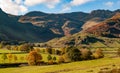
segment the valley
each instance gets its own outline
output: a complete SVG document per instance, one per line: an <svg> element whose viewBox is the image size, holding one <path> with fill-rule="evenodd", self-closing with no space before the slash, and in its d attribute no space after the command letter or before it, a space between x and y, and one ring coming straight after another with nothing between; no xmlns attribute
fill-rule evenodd
<svg viewBox="0 0 120 73"><path fill-rule="evenodd" d="M6 13L1 9L0 10L0 73L120 73L120 19L120 9L114 10L113 11L109 10L101 10L103 9L94 10L88 13L86 12L81 12L59 13L57 14L53 13L47 13L39 11L32 11L27 13L23 15L14 15Z"/></svg>

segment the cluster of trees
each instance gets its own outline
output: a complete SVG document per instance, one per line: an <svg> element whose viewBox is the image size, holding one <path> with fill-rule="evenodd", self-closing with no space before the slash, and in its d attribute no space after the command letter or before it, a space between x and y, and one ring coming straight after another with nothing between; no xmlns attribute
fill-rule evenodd
<svg viewBox="0 0 120 73"><path fill-rule="evenodd" d="M38 51L34 50L32 51L28 54L27 59L29 65L36 65L40 63L41 61L43 63L42 59L44 58L42 56ZM55 56L53 58L50 54L46 57L48 61L46 64L50 64L50 65L55 63L57 59Z"/></svg>
<svg viewBox="0 0 120 73"><path fill-rule="evenodd" d="M27 59L29 65L37 65L38 62L41 62L42 58L41 54L39 53L43 53L48 54L47 58L48 62L48 64L53 64L57 61L56 60L59 62L58 63L68 62L79 61L84 60L88 60L102 58L104 57L104 55L101 49L99 49L99 48L94 51L88 50L90 49L87 49L83 48L85 49L80 49L76 47L72 46L66 47L68 48L56 49L51 48L53 47L48 47L45 49L33 49L34 45L29 43L26 43L24 44L11 46L3 42L0 44L0 48L5 48L9 50L13 50L20 51L29 52L29 56L28 54ZM11 54L7 54L3 53L1 57L4 63L5 62L7 58L9 61L9 62L13 61L17 61L18 59L19 58L15 55L10 53ZM59 55L60 57L59 56L58 61L57 59L55 56L54 57L50 56L53 54L54 55ZM117 52L118 56L120 56L120 50L119 48ZM21 60L25 58L23 57L20 58Z"/></svg>
<svg viewBox="0 0 120 73"><path fill-rule="evenodd" d="M50 54L47 56L48 64L52 65L51 64L57 63L56 62L57 58L54 56L53 58Z"/></svg>
<svg viewBox="0 0 120 73"><path fill-rule="evenodd" d="M34 44L28 43L26 43L18 45L10 45L3 42L0 43L0 48L5 48L5 49L18 51L28 52L32 50L33 50Z"/></svg>
<svg viewBox="0 0 120 73"><path fill-rule="evenodd" d="M4 64L7 59L9 62L15 61L13 62L16 62L19 58L22 62L24 60L24 56L23 58L22 56L18 58L15 54L8 53L10 54L3 53L1 57L1 58L3 61Z"/></svg>
<svg viewBox="0 0 120 73"><path fill-rule="evenodd" d="M117 51L117 54L120 58L120 47Z"/></svg>
<svg viewBox="0 0 120 73"><path fill-rule="evenodd" d="M29 66L30 65L38 65L36 64L42 60L42 58L41 54L39 54L39 53L35 51L31 51L28 55L27 58Z"/></svg>
<svg viewBox="0 0 120 73"><path fill-rule="evenodd" d="M34 49L33 48L34 45L29 43L25 43L27 44L23 44L18 47L18 50L21 51L28 52Z"/></svg>
<svg viewBox="0 0 120 73"><path fill-rule="evenodd" d="M93 52L88 49L79 49L75 47L72 46L64 49L63 48L63 52L61 53L63 53L61 57L60 56L60 61L64 62L62 61L67 62L76 61L87 60L96 59L105 57L104 56L104 55L101 49L97 49Z"/></svg>
<svg viewBox="0 0 120 73"><path fill-rule="evenodd" d="M46 50L48 53L47 60L48 60L47 64L52 64L56 63L56 59L58 63L71 62L75 61L88 60L102 58L104 57L103 53L101 49L97 49L93 52L88 49L79 49L75 47L71 46L72 47L66 47L68 48L61 49L61 54L59 58L58 57L58 61L57 59L54 55L54 57L51 56L52 52L52 48L51 50L46 49ZM36 50L31 51L28 56L27 58L29 66L30 65L37 65L37 63L41 62L42 58L42 57L38 49L34 49Z"/></svg>
<svg viewBox="0 0 120 73"><path fill-rule="evenodd" d="M48 47L44 49L35 48L37 49L34 49L38 52L47 54L60 55L61 55L61 50L57 49L53 49L52 47Z"/></svg>

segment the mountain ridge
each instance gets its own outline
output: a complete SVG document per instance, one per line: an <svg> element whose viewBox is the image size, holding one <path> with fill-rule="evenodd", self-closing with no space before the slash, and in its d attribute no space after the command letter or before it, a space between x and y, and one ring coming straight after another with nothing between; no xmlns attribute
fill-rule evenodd
<svg viewBox="0 0 120 73"><path fill-rule="evenodd" d="M67 36L65 37L53 39L53 40L46 42L46 44L51 45L53 47L63 47L61 48L68 46L72 45L70 46L84 47L95 47L93 48L98 47L120 47L120 13L116 13L114 16L99 23L100 24L95 25L92 27L85 29L87 30L80 31L80 32L68 37Z"/></svg>
<svg viewBox="0 0 120 73"><path fill-rule="evenodd" d="M68 37L83 30L85 27L86 29L89 24L89 28L91 27L94 26L90 24L92 24L96 21L95 25L99 25L96 23L98 23L105 20L106 19L113 16L115 14L119 12L120 12L120 10L119 9L114 11L104 10L95 10L90 13L78 12L67 13L61 14L50 14L38 11L36 11L30 12L24 15L20 16L19 16L8 14L4 12L0 9L0 39L3 40L12 40L25 41L42 42L46 42L52 39L65 36L69 36ZM86 23L88 22L89 20L89 23L87 24ZM86 24L86 26L84 27L85 24ZM24 33L24 38L23 36Z"/></svg>
<svg viewBox="0 0 120 73"><path fill-rule="evenodd" d="M55 37L59 36L60 35L56 35L52 33L53 32L48 29L43 28L35 26L30 23L25 23L27 24L21 23L19 23L16 18L16 21L15 18L11 17L7 14L2 11L0 11L0 17L1 15L0 20L0 36L1 40L8 41L12 40L25 41L29 41L34 42L32 41L42 42L47 41ZM51 37L46 36L48 35ZM45 31L46 33L46 34L44 33Z"/></svg>
<svg viewBox="0 0 120 73"><path fill-rule="evenodd" d="M22 16L21 17L19 20L19 22L24 23L31 23L36 26L44 27L49 29L49 27L52 32L53 30L53 33L58 34L59 34L67 36L74 34L82 30L83 29L82 26L88 21L95 18L99 18L97 19L95 19L99 22L100 22L106 19L111 17L115 14L120 11L120 10L111 11L109 10L94 10L90 13L78 12L65 13L61 14L55 14L43 13L43 12L41 13L40 11L34 12L36 11L30 12ZM40 17L39 14L40 13L42 14ZM31 14L31 16L27 15L30 14ZM36 16L37 14L38 16Z"/></svg>

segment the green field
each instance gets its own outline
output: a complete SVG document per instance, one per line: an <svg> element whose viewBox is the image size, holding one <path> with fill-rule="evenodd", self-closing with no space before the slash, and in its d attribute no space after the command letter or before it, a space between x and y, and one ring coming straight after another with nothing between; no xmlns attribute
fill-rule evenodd
<svg viewBox="0 0 120 73"><path fill-rule="evenodd" d="M20 51L16 51L4 50L0 50L0 53L17 53L18 54L13 54L11 55L16 55L18 59L18 60L15 61L13 60L10 62L9 61L7 58L5 61L4 63L1 57L3 55L1 54L0 55L0 64L5 63L15 63L15 62L18 63L27 62L26 58L28 54L29 53L25 53L21 52L20 54ZM42 61L47 62L48 61L47 58L48 54L45 54L41 53L43 59L42 60ZM56 55L52 55L52 57L55 56L58 60L58 56ZM23 57L25 58L21 60L21 57Z"/></svg>
<svg viewBox="0 0 120 73"><path fill-rule="evenodd" d="M16 51L4 49L0 49L0 53L18 53L22 51Z"/></svg>
<svg viewBox="0 0 120 73"><path fill-rule="evenodd" d="M114 68L113 65L117 65L114 67L120 67L120 58L111 58L107 56L113 56L113 54L105 54L105 58L93 60L80 61L78 62L67 63L55 65L51 65L39 66L30 66L18 67L4 68L0 68L0 73L99 73L97 72L101 70L100 69L104 68L108 68L110 69ZM41 54L43 58L42 60L46 62L47 62L47 58L48 54ZM14 54L19 58L24 56L25 57L27 56L27 52L26 54ZM17 62L21 63L22 62L27 62L25 59L23 60L18 59ZM3 51L3 53L9 51L7 50L3 50L1 51L0 52L2 53ZM0 63L3 63L1 58L1 54L0 55ZM7 60L4 62L9 63L9 61ZM56 56L58 60L58 56L54 55L51 56ZM13 63L15 62L13 61L12 61ZM114 55L116 55L115 53Z"/></svg>
<svg viewBox="0 0 120 73"><path fill-rule="evenodd" d="M102 68L107 68L105 67L112 68L113 68L113 65L120 65L120 58L102 58L104 59L91 60L87 61L83 61L70 63L55 65L41 66L28 66L24 67L10 68L4 68L0 69L0 73L96 73ZM90 71L92 70L92 72L88 72Z"/></svg>

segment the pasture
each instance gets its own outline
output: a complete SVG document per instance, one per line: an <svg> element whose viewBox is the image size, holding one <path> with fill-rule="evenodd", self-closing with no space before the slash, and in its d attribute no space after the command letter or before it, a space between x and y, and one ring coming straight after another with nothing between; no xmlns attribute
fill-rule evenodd
<svg viewBox="0 0 120 73"><path fill-rule="evenodd" d="M27 66L23 67L11 68L4 68L0 69L0 72L3 73L7 73L5 72L12 73L98 73L98 71L99 71L103 68L113 68L113 65L117 65L114 67L119 67L120 63L120 58L105 58L101 59L91 60L86 61L82 61L69 63L56 65L41 66Z"/></svg>
<svg viewBox="0 0 120 73"><path fill-rule="evenodd" d="M107 48L104 53L105 55L105 57L101 59L90 60L80 61L76 62L66 63L55 65L38 66L28 66L18 67L4 68L0 68L0 73L97 73L101 70L104 69L108 69L119 68L120 66L120 58L118 57L112 58L112 56L116 56L116 49L112 50L111 50ZM0 49L0 53L13 53L18 57L18 60L15 62L20 63L27 62L25 58L28 54L29 53L18 52L20 53L15 54L16 51L17 53L17 51L1 50ZM43 61L47 62L47 58L48 54L41 54L43 58L42 61ZM5 63L14 63L15 61L8 62L10 61L6 60ZM4 63L3 62L1 58L1 54L0 55L0 63ZM23 61L22 59L21 61L20 57L24 57ZM58 57L57 58L57 60L59 56L55 55L51 55L54 56Z"/></svg>
<svg viewBox="0 0 120 73"><path fill-rule="evenodd" d="M0 64L5 63L22 63L27 62L26 58L28 54L28 53L18 51L14 51L8 50L0 49ZM7 54L11 53L14 57L15 54L17 56L17 60L16 61L12 60L10 62L7 58L4 62L1 57L2 57L2 53L9 53ZM43 59L42 60L42 61L47 62L48 61L47 58L48 54L39 53L41 54ZM57 55L51 55L53 58L55 56L57 59L57 61L59 56Z"/></svg>

